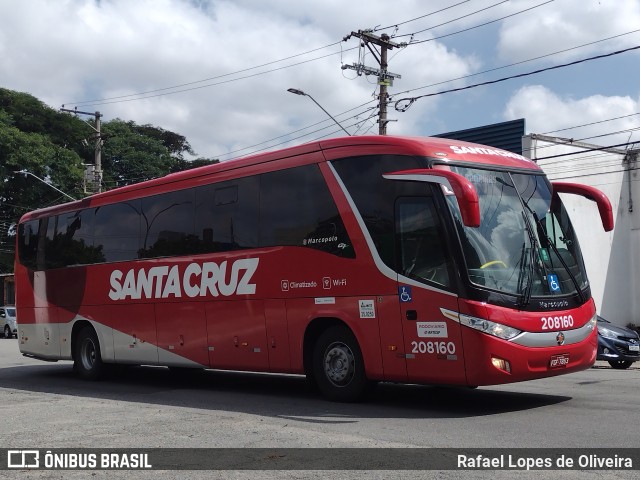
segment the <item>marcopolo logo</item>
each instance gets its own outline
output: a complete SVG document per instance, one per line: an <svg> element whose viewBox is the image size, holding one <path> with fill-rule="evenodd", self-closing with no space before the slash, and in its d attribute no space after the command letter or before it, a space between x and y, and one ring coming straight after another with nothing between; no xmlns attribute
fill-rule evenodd
<svg viewBox="0 0 640 480"><path fill-rule="evenodd" d="M128 299L154 299L174 297L180 298L185 295L191 298L209 296L251 295L256 293L256 284L251 282L259 263L259 258L239 259L231 263L224 261L219 264L214 262L190 263L182 272L178 265L170 266L158 266L149 268L131 269L127 271L115 270L111 273L109 299L116 301Z"/></svg>

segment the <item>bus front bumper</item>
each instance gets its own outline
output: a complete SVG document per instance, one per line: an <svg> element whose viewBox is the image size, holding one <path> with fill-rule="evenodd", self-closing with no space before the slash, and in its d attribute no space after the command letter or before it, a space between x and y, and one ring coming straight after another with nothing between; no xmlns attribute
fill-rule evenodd
<svg viewBox="0 0 640 480"><path fill-rule="evenodd" d="M465 366L468 384L472 386L490 385L524 381L570 373L579 371L589 368L595 363L597 350L597 333L595 329L582 340L569 344L561 344L562 336L559 331L553 334L559 338L554 346L547 345L539 346L523 345L495 337L467 328L463 328L463 337L465 356Z"/></svg>

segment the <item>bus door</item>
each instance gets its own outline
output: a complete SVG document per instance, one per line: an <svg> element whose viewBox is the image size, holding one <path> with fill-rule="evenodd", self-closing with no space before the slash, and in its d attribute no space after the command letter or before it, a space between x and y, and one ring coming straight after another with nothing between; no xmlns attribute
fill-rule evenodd
<svg viewBox="0 0 640 480"><path fill-rule="evenodd" d="M453 293L455 282L453 274L451 255L447 247L443 225L432 196L419 197L400 197L396 200L395 217L398 274L398 293L404 340L404 348L409 382L464 384L466 380L460 326L455 317L458 307L458 296Z"/></svg>

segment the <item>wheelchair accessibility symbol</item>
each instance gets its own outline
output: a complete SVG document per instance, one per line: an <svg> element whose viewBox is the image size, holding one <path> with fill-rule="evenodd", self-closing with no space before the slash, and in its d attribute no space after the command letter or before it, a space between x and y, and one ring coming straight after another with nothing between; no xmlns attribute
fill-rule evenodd
<svg viewBox="0 0 640 480"><path fill-rule="evenodd" d="M407 286L399 286L398 288L398 292L401 304L402 303L412 302L412 296L411 287Z"/></svg>
<svg viewBox="0 0 640 480"><path fill-rule="evenodd" d="M558 276L555 274L549 274L547 277L550 290L555 293L560 291L560 285L558 280Z"/></svg>

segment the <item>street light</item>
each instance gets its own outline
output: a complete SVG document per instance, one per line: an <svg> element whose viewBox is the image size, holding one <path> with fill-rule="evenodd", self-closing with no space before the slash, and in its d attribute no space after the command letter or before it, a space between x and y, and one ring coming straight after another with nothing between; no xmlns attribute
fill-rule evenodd
<svg viewBox="0 0 640 480"><path fill-rule="evenodd" d="M30 175L38 180L43 183L47 185L63 195L75 201L76 199L67 194L49 183L37 176L28 171L23 169L23 170L18 171L14 171L14 173L19 174L24 174L25 176Z"/></svg>
<svg viewBox="0 0 640 480"><path fill-rule="evenodd" d="M352 136L333 116L325 109L310 95L301 90L293 88L289 88L287 91L294 94L308 97L319 107L342 129L348 136Z"/></svg>

